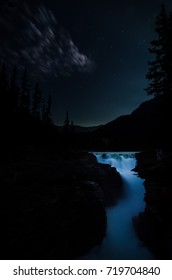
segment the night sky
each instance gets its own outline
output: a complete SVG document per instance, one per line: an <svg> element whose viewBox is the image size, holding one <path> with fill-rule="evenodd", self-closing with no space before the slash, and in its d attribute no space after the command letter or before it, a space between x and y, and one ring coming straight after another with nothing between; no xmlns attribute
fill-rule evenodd
<svg viewBox="0 0 172 280"><path fill-rule="evenodd" d="M142 102L148 99L145 89L147 85L146 74L148 69L147 62L150 58L148 50L149 42L156 37L154 31L156 17L159 13L162 0L138 0L102 1L96 0L88 1L77 1L67 0L57 1L53 0L31 1L9 0L7 5L3 0L0 9L0 62L6 61L8 66L16 64L21 68L26 67L32 81L40 81L43 94L45 99L50 93L53 101L52 112L56 124L62 124L64 120L66 111L69 111L70 118L76 124L87 126L104 124L121 115L130 113ZM166 10L172 10L172 0L165 0Z"/></svg>

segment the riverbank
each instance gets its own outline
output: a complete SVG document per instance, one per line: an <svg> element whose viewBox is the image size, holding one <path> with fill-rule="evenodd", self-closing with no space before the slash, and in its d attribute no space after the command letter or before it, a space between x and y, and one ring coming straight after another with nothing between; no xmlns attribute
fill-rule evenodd
<svg viewBox="0 0 172 280"><path fill-rule="evenodd" d="M0 180L2 188L7 190L9 195L8 206L9 217L8 220L8 245L2 259L71 259L75 258L101 242L106 233L106 217L105 206L113 204L116 202L122 193L122 181L119 173L108 165L104 165L98 164L94 155L84 152L68 152L64 153L48 148L36 148L28 146L21 149L12 157L8 161L1 163Z"/></svg>
<svg viewBox="0 0 172 280"><path fill-rule="evenodd" d="M172 154L164 155L161 151L150 150L136 155L137 159L137 166L135 169L138 173L140 177L145 179L145 196L146 208L144 212L140 213L140 215L134 218L134 224L137 231L141 240L145 242L151 249L157 258L158 259L172 259L172 194L171 174L172 158Z"/></svg>

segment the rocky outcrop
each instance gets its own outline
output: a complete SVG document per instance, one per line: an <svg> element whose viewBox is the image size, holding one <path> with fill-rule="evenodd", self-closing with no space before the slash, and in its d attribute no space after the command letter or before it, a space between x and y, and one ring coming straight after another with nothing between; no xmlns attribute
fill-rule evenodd
<svg viewBox="0 0 172 280"><path fill-rule="evenodd" d="M172 259L172 187L170 175L171 175L172 160L172 156L170 154L166 155L161 152L161 153L157 150L150 150L143 153L137 154L137 166L136 170L141 177L145 179L145 197L146 207L145 211L138 216L134 218L134 223L138 233L141 239L146 242L155 254L156 258L163 259Z"/></svg>
<svg viewBox="0 0 172 280"><path fill-rule="evenodd" d="M8 203L8 245L6 249L6 259L74 259L102 241L106 231L106 214L104 206L116 201L119 197L122 191L121 180L120 176L115 169L97 163L96 159L92 154L86 153L70 153L62 156L54 150L40 148L41 150L29 148L29 150L19 157L5 163L1 164L0 178L1 186L8 191L9 196ZM115 198L111 199L112 195Z"/></svg>

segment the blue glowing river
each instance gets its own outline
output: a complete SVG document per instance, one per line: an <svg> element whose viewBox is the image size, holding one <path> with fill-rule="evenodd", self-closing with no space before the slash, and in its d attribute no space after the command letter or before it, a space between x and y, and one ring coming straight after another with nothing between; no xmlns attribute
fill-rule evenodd
<svg viewBox="0 0 172 280"><path fill-rule="evenodd" d="M125 191L126 195L113 207L106 208L107 214L107 229L106 236L103 241L101 245L91 250L88 254L83 257L83 259L95 259L93 260L108 259L134 260L154 259L154 257L147 247L145 247L138 238L136 233L132 222L132 218L144 210L145 206L144 197L144 191L143 180L136 175L132 170L136 166L135 152L123 152L119 153L111 152L104 153L100 152L93 153L96 156L99 163L109 164L117 169L121 175L123 179Z"/></svg>

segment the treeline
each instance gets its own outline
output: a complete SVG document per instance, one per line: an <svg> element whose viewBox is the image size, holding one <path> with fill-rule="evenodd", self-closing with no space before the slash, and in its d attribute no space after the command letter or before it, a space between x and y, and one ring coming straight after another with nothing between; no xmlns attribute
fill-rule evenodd
<svg viewBox="0 0 172 280"><path fill-rule="evenodd" d="M59 127L55 126L52 116L51 109L52 102L50 95L45 102L44 98L43 98L39 82L31 83L28 76L27 70L19 71L16 65L12 70L8 72L7 66L3 63L0 67L0 120L1 142L0 153L6 157L8 153L13 153L19 147L32 147L36 145L37 147L44 146L54 147L62 152L74 149L79 149L87 146L89 136L81 133L76 133L73 121L70 121L68 111L66 113L63 126Z"/></svg>
<svg viewBox="0 0 172 280"><path fill-rule="evenodd" d="M39 82L36 82L34 86L30 85L28 76L26 68L21 74L15 65L10 76L8 72L5 63L2 63L0 71L0 94L1 114L4 116L10 115L19 112L23 114L29 114L38 120L41 120L49 124L53 123L52 119L51 108L51 95L48 99L46 104L43 99L42 94L40 87Z"/></svg>
<svg viewBox="0 0 172 280"><path fill-rule="evenodd" d="M19 150L26 151L29 147L52 146L59 146L58 132L53 122L51 110L51 96L48 97L46 101L43 98L39 82L30 81L28 75L27 70L20 71L15 65L10 72L4 62L0 67L0 124L1 140L0 153L1 159L5 159L15 153L20 153Z"/></svg>

